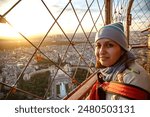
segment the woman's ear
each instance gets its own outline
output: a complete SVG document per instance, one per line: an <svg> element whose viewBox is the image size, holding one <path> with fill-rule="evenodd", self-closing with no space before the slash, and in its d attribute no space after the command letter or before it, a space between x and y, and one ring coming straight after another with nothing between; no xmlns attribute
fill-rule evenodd
<svg viewBox="0 0 150 117"><path fill-rule="evenodd" d="M126 52L122 49L122 51L121 56Z"/></svg>

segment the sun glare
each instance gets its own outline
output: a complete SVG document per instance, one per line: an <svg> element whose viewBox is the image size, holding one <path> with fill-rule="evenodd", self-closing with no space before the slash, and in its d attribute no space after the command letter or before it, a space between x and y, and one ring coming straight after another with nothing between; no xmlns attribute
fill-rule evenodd
<svg viewBox="0 0 150 117"><path fill-rule="evenodd" d="M3 24L0 23L0 39L5 38L17 39L21 37L18 32L19 32L27 37L31 37L44 36L53 24L54 23L54 19L53 18L48 11L44 5L40 0L23 0L17 5L4 17L12 26L12 27L8 24L7 23ZM75 30L79 23L70 5L67 8L59 18L58 20L59 24L63 29L65 33L74 33ZM49 0L45 1L47 6L50 10L55 18L57 18L65 6L68 2L69 1L63 0L65 1L59 0L54 0L56 1L50 0L52 1ZM8 9L16 3L14 2L13 4L8 2L3 2L3 4L1 4L1 6L3 13L0 12L0 15L2 15L8 11ZM89 30L93 24L91 20L86 20L86 19L90 19L90 17L88 14L85 19L83 24L83 22L82 21L82 26L87 29L86 30L86 32L88 28ZM58 26L56 22L55 24L52 29L51 28L50 34L62 34L62 32L59 26ZM81 16L82 11L80 11L78 15L82 17L83 13ZM83 32L80 27L78 30L78 32ZM11 6L8 8L4 8L7 6Z"/></svg>
<svg viewBox="0 0 150 117"><path fill-rule="evenodd" d="M18 33L15 32L11 27L6 24L0 24L0 39L15 39L20 37Z"/></svg>
<svg viewBox="0 0 150 117"><path fill-rule="evenodd" d="M9 26L9 24L5 23L0 23L0 37L11 38L18 38L20 37L18 33L19 32L29 37L41 35L44 35L48 30L54 21L44 6L40 1L35 1L35 0L28 2L30 1L26 0L19 3L10 13L5 16L6 20L10 22L13 27Z"/></svg>

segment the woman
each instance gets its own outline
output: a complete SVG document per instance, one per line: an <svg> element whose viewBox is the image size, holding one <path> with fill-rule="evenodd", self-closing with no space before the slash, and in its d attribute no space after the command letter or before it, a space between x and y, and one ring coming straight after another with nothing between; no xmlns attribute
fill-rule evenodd
<svg viewBox="0 0 150 117"><path fill-rule="evenodd" d="M95 40L96 45L95 49L96 61L96 67L99 68L99 72L97 75L98 79L96 83L94 85L87 99L93 100L104 99L108 100L137 99L142 99L142 100L150 98L150 78L144 68L135 62L135 58L131 52L129 52L128 47L127 41L125 36L123 27L122 23L118 23L110 24L103 27L102 27L96 35Z"/></svg>

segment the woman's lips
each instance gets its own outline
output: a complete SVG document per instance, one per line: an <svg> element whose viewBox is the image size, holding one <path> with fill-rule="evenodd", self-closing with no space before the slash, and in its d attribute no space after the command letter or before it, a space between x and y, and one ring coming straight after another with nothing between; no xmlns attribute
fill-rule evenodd
<svg viewBox="0 0 150 117"><path fill-rule="evenodd" d="M109 57L99 57L100 60L105 60L109 59Z"/></svg>

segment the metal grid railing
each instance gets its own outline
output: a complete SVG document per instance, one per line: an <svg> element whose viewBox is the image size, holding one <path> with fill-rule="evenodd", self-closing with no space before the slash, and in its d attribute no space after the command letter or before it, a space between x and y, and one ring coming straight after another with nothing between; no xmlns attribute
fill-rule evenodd
<svg viewBox="0 0 150 117"><path fill-rule="evenodd" d="M142 35L141 31L146 29L149 25L150 19L150 1L148 0L136 0L133 4L133 6L131 10L132 18L131 32L134 32L130 34L130 38L132 38L132 40L130 40L130 43L133 44L142 44L143 42L146 43L148 43L146 42L148 41L141 38L145 35ZM136 40L139 39L143 40L141 43L139 42L134 41Z"/></svg>
<svg viewBox="0 0 150 117"><path fill-rule="evenodd" d="M147 53L148 51L147 44L148 46L148 33L149 33L148 31L144 33L142 33L142 31L148 28L150 24L150 1L148 0L134 0L133 5L131 9L132 20L130 28L130 37L129 44L132 45L132 50L135 54L135 55L137 58L137 62L141 64L145 69L148 69L149 66ZM140 50L139 48L140 46Z"/></svg>
<svg viewBox="0 0 150 117"><path fill-rule="evenodd" d="M1 16L6 23L13 29L25 40L31 45L32 45L32 50L30 49L24 50L27 54L30 51L31 56L28 56L28 60L26 61L24 66L21 70L17 77L13 80L12 84L6 83L7 79L5 79L5 82L0 83L8 87L12 87L6 92L6 96L3 98L5 99L9 99L9 96L13 94L14 90L20 91L29 95L37 98L44 99L48 98L48 94L57 75L59 70L61 70L66 76L70 78L70 82L74 85L75 85L73 81L79 85L78 83L81 83L75 77L81 64L85 67L89 69L84 79L89 76L89 72L93 73L93 69L91 65L94 64L94 55L93 51L94 49L92 44L93 42L93 33L98 30L99 26L98 20L102 19L101 26L104 24L103 11L104 7L104 3L100 1L96 0L90 0L92 1L86 0L84 1L83 8L85 7L86 8L79 11L84 10L82 14L76 12L80 9L78 9L75 3L73 3L77 1L71 1L65 2L61 8L59 10L59 15L55 16L51 10L51 7L48 7L49 4L48 1L41 0L40 5L45 7L45 12L49 11L48 12L49 15L53 21L48 30L38 44L33 41L32 43L32 41L28 35L27 36L22 32L15 29L15 24L14 26L12 22L11 24L11 19L7 21L7 16L15 9L16 9L22 5L19 4L25 4L25 1L18 0L11 8L10 8L2 15ZM40 53L39 57L40 56L41 56L51 63L51 66L55 66L55 73L53 73L53 76L49 76L49 77L53 77L49 83L45 91L44 95L40 97L37 93L36 96L34 93L29 90L24 91L24 89L19 89L18 86L19 81L23 79L25 77L25 73L28 73L29 76L28 69L29 66L34 67L33 63L35 62L34 57L38 55ZM41 50L45 48L41 45L43 44L44 46L44 42L46 42L50 41L49 37L51 36L50 32L54 30L57 25L58 28L60 33L60 39L59 36L55 38L60 40L68 42L67 45L59 45L59 47L64 46L66 50L61 50L61 52L58 51L56 47L52 46L55 50L48 50L54 55L52 56L59 57L55 59L60 59L60 61L54 60L53 60L51 56L48 52ZM65 31L65 27L60 23L58 22L65 21L60 19L64 18L67 13L71 12L71 16L76 19L76 24L77 24L74 28L75 30L69 34ZM68 63L68 60L66 60L67 56L72 56L68 54L70 54L71 49L71 53L75 54L76 59L78 59L76 63L75 65L74 63L75 68L74 71L71 75L67 73L67 72L63 67L63 61L67 61ZM79 32L82 33L82 37L80 41L82 41L82 43L80 42L76 42L80 44L75 44L76 41L75 38L81 38L77 36ZM85 28L86 24L84 24L85 20L91 21L88 23L91 23L90 28ZM87 48L90 55L84 50L87 50ZM42 24L43 21L38 22ZM90 57L87 57L87 53L88 55ZM83 49L78 49L78 48L82 48ZM69 63L69 64L73 65L73 64ZM18 17L20 17L19 14ZM34 6L37 4L33 5ZM95 16L92 15L94 14ZM21 49L22 50L25 48Z"/></svg>
<svg viewBox="0 0 150 117"><path fill-rule="evenodd" d="M112 13L113 14L112 17L112 22L122 22L125 26L126 21L126 17L128 4L129 0L119 0L121 1L117 0L113 0Z"/></svg>

